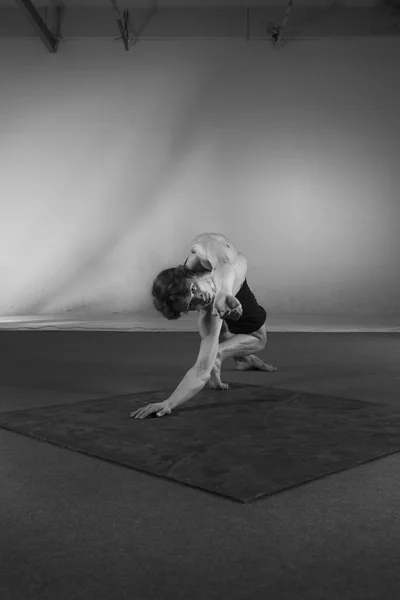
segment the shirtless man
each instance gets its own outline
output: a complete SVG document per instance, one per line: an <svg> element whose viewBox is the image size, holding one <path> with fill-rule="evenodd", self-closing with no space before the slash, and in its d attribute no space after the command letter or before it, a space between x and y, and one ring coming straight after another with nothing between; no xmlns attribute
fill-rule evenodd
<svg viewBox="0 0 400 600"><path fill-rule="evenodd" d="M247 260L234 246L230 240L221 234L205 233L194 238L191 247L191 253L183 266L165 270L158 275L153 284L153 294L155 307L168 319L175 319L196 309L199 313L199 330L201 338L200 350L195 364L187 373L172 395L165 401L147 405L130 413L131 418L142 419L154 413L159 417L169 414L177 406L195 396L208 383L214 389L226 390L229 386L221 381L220 376L222 361L227 358L234 358L237 370L248 370L277 371L275 367L266 364L252 354L265 348L267 339L265 322L267 316L265 310L259 305L248 287L246 279Z"/></svg>

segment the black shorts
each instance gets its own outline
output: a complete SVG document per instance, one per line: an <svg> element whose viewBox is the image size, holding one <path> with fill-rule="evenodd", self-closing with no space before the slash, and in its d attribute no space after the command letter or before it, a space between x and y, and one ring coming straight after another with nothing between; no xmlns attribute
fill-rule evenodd
<svg viewBox="0 0 400 600"><path fill-rule="evenodd" d="M230 332L234 334L249 334L261 328L266 321L267 313L263 307L259 305L254 295L251 291L247 283L247 280L245 280L236 297L242 304L243 313L239 320L235 321L228 319L225 322Z"/></svg>
<svg viewBox="0 0 400 600"><path fill-rule="evenodd" d="M252 333L256 331L262 327L266 321L267 317L267 313L264 308L260 306L260 310L258 315L255 319L249 318L243 319L243 316L237 321L227 319L225 322L230 332L234 334L248 334Z"/></svg>

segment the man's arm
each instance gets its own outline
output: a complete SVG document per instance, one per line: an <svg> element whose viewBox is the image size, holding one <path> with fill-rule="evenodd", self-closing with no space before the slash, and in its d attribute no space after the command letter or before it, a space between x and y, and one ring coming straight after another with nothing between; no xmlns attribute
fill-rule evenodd
<svg viewBox="0 0 400 600"><path fill-rule="evenodd" d="M217 294L226 296L233 295L233 286L238 273L245 273L247 269L247 262L244 256L239 253L230 240L221 234L201 234L192 241L191 254L188 258L188 267L196 270L200 267L212 271L213 279L217 289Z"/></svg>
<svg viewBox="0 0 400 600"><path fill-rule="evenodd" d="M190 270L197 271L206 269L212 271L213 279L217 289L217 293L223 293L226 295L232 295L232 290L236 276L236 264L233 264L226 259L220 259L215 255L209 257L208 259L206 253L202 248L194 247L194 252L187 258L186 265Z"/></svg>
<svg viewBox="0 0 400 600"><path fill-rule="evenodd" d="M196 396L203 388L206 384L210 376L198 374L194 366L185 375L181 382L172 394L166 401L166 405L171 410Z"/></svg>
<svg viewBox="0 0 400 600"><path fill-rule="evenodd" d="M219 262L216 266L212 274L215 285L216 285L217 293L225 296L229 295L233 295L233 287L236 277L236 270L235 266L227 262Z"/></svg>
<svg viewBox="0 0 400 600"><path fill-rule="evenodd" d="M198 373L195 367L192 367L186 374L174 392L168 399L161 402L151 403L145 406L135 410L130 413L130 418L143 419L155 413L160 417L171 413L172 409L197 395L205 385L209 378L206 374L202 375Z"/></svg>
<svg viewBox="0 0 400 600"><path fill-rule="evenodd" d="M188 371L183 379L176 389L166 402L168 406L171 410L186 401L191 399L201 391L209 379L217 356L219 341L219 336L222 325L222 321L218 316L214 316L210 314L200 314L200 321L199 325L202 338L198 356L195 365Z"/></svg>
<svg viewBox="0 0 400 600"><path fill-rule="evenodd" d="M191 243L191 254L188 258L188 262L196 267L201 266L205 269L210 271L214 270L219 263L224 262L234 265L238 262L239 253L230 240L221 234L209 234L205 233L197 236Z"/></svg>
<svg viewBox="0 0 400 600"><path fill-rule="evenodd" d="M151 414L157 413L157 416L163 416L170 413L172 409L191 399L201 391L209 379L218 353L219 336L222 325L222 321L219 316L215 316L209 313L207 314L200 314L200 334L202 339L198 356L195 364L186 374L178 386L168 399L162 402L150 404L134 411L130 413L131 418L145 418Z"/></svg>

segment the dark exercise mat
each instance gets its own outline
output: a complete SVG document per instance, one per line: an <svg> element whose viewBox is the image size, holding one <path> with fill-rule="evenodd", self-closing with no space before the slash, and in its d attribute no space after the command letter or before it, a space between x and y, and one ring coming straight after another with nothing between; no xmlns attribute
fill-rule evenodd
<svg viewBox="0 0 400 600"><path fill-rule="evenodd" d="M173 390L161 390L137 393L125 396L0 413L0 427L17 432L64 447L243 502L248 502L400 451L400 409L387 405L258 386L232 384L229 391L202 390L196 398L177 408L169 416L140 420L128 418L130 411L148 403L165 400Z"/></svg>

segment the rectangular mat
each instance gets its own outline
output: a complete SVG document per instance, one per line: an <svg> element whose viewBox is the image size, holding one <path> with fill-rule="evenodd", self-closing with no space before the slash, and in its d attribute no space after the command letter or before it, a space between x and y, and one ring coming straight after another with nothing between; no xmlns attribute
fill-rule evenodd
<svg viewBox="0 0 400 600"><path fill-rule="evenodd" d="M242 502L249 502L316 479L400 451L400 409L392 406L286 390L232 383L229 391L204 390L193 400L174 410L168 417L137 420L128 418L130 411L148 403L165 400L173 390L159 390L106 399L94 400L0 413L0 427L96 457L110 461Z"/></svg>

